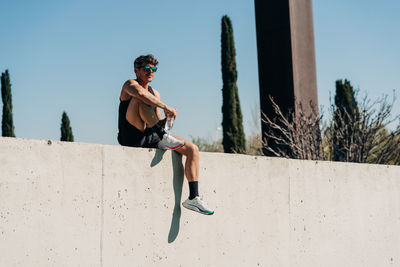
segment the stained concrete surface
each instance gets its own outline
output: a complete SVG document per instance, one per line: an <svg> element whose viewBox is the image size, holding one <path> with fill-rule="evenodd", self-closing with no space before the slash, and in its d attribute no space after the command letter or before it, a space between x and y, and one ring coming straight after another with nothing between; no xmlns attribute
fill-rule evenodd
<svg viewBox="0 0 400 267"><path fill-rule="evenodd" d="M353 266L400 266L400 167L392 166L297 160L214 153L200 153L200 193L215 211L213 216L204 216L181 207L181 203L189 193L183 170L184 159L175 152L103 145L9 138L0 138L0 266Z"/></svg>

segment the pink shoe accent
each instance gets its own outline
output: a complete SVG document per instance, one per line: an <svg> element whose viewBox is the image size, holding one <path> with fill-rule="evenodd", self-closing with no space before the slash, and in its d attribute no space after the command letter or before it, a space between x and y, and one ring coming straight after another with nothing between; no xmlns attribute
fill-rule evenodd
<svg viewBox="0 0 400 267"><path fill-rule="evenodd" d="M184 143L182 144L174 147L170 147L166 145L166 147L172 150L175 150L185 145Z"/></svg>

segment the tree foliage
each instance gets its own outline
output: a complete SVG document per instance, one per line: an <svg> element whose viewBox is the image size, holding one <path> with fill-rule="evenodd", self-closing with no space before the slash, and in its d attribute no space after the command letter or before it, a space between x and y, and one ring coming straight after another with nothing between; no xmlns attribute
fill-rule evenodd
<svg viewBox="0 0 400 267"><path fill-rule="evenodd" d="M10 78L8 70L6 70L1 76L1 92L3 104L2 119L2 136L7 137L15 137L14 130L13 120L12 107L12 98L11 87Z"/></svg>
<svg viewBox="0 0 400 267"><path fill-rule="evenodd" d="M277 156L289 158L302 159L325 160L338 161L333 151L338 150L338 140L342 140L340 149L341 155L340 161L349 162L400 165L400 116L398 115L393 118L391 113L395 100L394 95L392 101L388 101L388 96L384 96L372 102L366 95L360 103L355 113L351 114L345 109L340 110L337 106L332 104L330 112L331 121L322 125L321 131L316 127L322 120L322 116L304 116L301 107L299 116L292 114L284 116L279 107L272 99L272 101L277 117L277 121L272 121L263 115L263 123L267 123L268 129L273 129L273 131L266 133L267 137L274 139L276 143L289 147L291 152L287 152L288 150L279 149L279 146L269 146L267 142L263 143L265 149ZM399 122L393 130L389 130L389 125L397 121ZM323 134L322 146L319 145L320 132L324 133ZM289 121L288 116L295 118Z"/></svg>
<svg viewBox="0 0 400 267"><path fill-rule="evenodd" d="M199 151L206 152L223 152L222 140L212 141L205 139L207 138L195 137L197 138L192 137L191 140L192 143L198 146L199 150Z"/></svg>
<svg viewBox="0 0 400 267"><path fill-rule="evenodd" d="M72 131L72 129L70 125L70 121L68 116L66 112L64 111L62 115L61 128L61 136L60 140L63 141L73 142L74 141L74 137Z"/></svg>
<svg viewBox="0 0 400 267"><path fill-rule="evenodd" d="M328 160L338 160L348 162L388 164L400 165L400 156L396 156L400 154L400 122L394 130L390 131L388 126L399 119L399 114L392 119L392 110L395 100L395 94L389 103L388 96L384 96L372 102L366 95L362 100L359 107L359 113L358 117L354 117L345 110L341 113L336 110L335 115L336 117L331 126L325 130L325 136L329 150L334 153L329 153ZM347 140L341 144L340 152L342 156L339 160L336 158L334 152L337 147L337 140ZM336 107L331 107L332 111Z"/></svg>
<svg viewBox="0 0 400 267"><path fill-rule="evenodd" d="M332 134L333 142L333 159L336 161L346 161L346 152L345 148L349 146L352 141L353 131L353 127L348 127L348 125L353 124L359 120L359 113L358 104L355 98L355 92L352 86L348 80L336 80L336 86L335 103L336 109L334 114L333 123L333 136ZM345 128L349 132L344 135L340 132Z"/></svg>
<svg viewBox="0 0 400 267"><path fill-rule="evenodd" d="M221 38L221 61L222 69L223 89L222 87L223 101L222 109L223 117L222 123L223 131L223 145L225 153L242 153L246 148L245 136L243 128L242 115L238 93L237 83L237 75L235 55L236 55L234 43L233 30L232 24L230 18L227 16L223 16L221 24L222 25Z"/></svg>

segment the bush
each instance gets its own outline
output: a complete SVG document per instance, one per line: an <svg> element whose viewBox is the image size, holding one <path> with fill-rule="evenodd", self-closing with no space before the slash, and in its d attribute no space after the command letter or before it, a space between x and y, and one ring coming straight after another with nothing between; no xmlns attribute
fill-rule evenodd
<svg viewBox="0 0 400 267"><path fill-rule="evenodd" d="M341 143L340 149L344 156L341 160L346 162L350 162L400 165L400 123L391 132L387 126L400 119L400 114L391 119L392 110L395 100L395 94L391 102L388 101L388 97L384 96L372 102L367 95L360 101L359 112L359 116L353 117L345 110L340 113L335 105L331 104L331 120L320 128L320 123L322 120L322 115L319 117L315 111L311 114L307 116L303 113L301 106L297 116L292 112L287 117L283 115L278 105L271 98L276 114L276 119L272 120L263 115L263 121L269 130L266 134L267 138L273 139L279 146L270 146L267 142L263 142L263 148L276 156L281 157L300 159L329 160L334 160L333 152L335 147L337 148L336 140L349 140L346 142Z"/></svg>

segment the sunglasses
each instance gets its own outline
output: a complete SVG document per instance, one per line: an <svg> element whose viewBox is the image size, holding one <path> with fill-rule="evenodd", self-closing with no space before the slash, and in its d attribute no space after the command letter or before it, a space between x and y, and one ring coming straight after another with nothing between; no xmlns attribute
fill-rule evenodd
<svg viewBox="0 0 400 267"><path fill-rule="evenodd" d="M157 67L144 66L143 68L146 72L150 72L151 71L156 72L157 71Z"/></svg>

